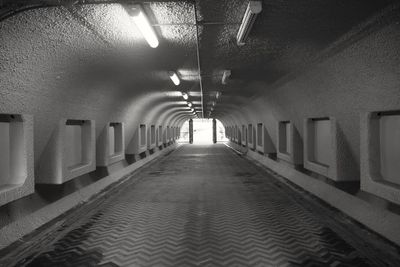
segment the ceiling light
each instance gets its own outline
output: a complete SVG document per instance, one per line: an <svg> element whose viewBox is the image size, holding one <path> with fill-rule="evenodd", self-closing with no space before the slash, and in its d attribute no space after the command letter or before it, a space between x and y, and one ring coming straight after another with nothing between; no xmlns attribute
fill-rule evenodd
<svg viewBox="0 0 400 267"><path fill-rule="evenodd" d="M182 96L186 101L188 98L188 94L183 92L182 91Z"/></svg>
<svg viewBox="0 0 400 267"><path fill-rule="evenodd" d="M131 17L138 28L148 43L150 47L155 48L159 45L159 42L154 30L150 24L147 17L146 16L142 9L140 5L134 5L128 9L128 12Z"/></svg>
<svg viewBox="0 0 400 267"><path fill-rule="evenodd" d="M223 85L227 84L227 81L228 79L231 75L231 70L224 70L222 78L222 84L225 84ZM219 92L217 92L216 97L218 93Z"/></svg>
<svg viewBox="0 0 400 267"><path fill-rule="evenodd" d="M169 76L173 83L177 86L180 84L180 80L178 76L175 72L171 72L170 71Z"/></svg>
<svg viewBox="0 0 400 267"><path fill-rule="evenodd" d="M237 35L237 44L240 46L244 45L247 39L255 20L256 20L257 15L262 11L262 5L261 1L249 1L248 5L241 24Z"/></svg>

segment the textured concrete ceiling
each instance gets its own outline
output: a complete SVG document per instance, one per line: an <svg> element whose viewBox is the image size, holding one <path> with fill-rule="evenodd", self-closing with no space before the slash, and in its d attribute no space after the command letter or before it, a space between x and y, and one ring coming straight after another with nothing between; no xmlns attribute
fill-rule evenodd
<svg viewBox="0 0 400 267"><path fill-rule="evenodd" d="M246 98L253 97L261 90L266 90L280 79L291 73L296 73L315 61L325 49L365 20L394 1L386 0L263 0L263 12L257 18L246 45L241 47L236 45L236 34L248 2L247 0L226 0L222 1L208 0L186 1L60 1L56 0L38 1L2 1L1 15L13 14L13 10L20 10L37 6L66 5L71 14L112 49L99 51L95 61L88 62L82 76L92 75L99 78L110 77L124 85L139 87L149 91L171 91L175 90L191 92L191 100L199 104L194 106L200 108L202 98L199 82L199 62L201 68L203 103L207 117L209 108L213 102L217 102L214 109L224 111L231 109L237 104L244 103ZM141 2L160 39L160 46L150 50L141 35L131 24L125 10L119 5L111 2L126 4ZM168 78L168 73L172 69L180 74L182 82L179 87L175 87ZM226 69L232 70L232 77L226 86L221 84L222 71ZM222 92L222 98L215 99L215 92ZM197 57L197 44L199 48L200 62Z"/></svg>

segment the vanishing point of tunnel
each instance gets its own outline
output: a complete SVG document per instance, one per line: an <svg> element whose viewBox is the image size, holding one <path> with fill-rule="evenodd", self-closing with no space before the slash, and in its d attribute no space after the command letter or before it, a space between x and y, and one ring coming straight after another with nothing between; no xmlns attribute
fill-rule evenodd
<svg viewBox="0 0 400 267"><path fill-rule="evenodd" d="M2 0L0 8L0 266L60 267L185 266L336 266L400 266L400 0L147 0Z"/></svg>

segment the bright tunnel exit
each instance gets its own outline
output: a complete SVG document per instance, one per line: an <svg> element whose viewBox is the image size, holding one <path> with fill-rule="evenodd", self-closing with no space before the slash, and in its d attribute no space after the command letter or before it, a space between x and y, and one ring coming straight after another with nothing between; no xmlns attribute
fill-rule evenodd
<svg viewBox="0 0 400 267"><path fill-rule="evenodd" d="M193 119L193 144L213 144L213 130L212 119ZM216 119L216 126L217 142L223 142L228 141L225 135L225 130L223 125L220 121ZM180 138L177 142L188 143L189 141L189 121L187 121L182 125L181 130Z"/></svg>

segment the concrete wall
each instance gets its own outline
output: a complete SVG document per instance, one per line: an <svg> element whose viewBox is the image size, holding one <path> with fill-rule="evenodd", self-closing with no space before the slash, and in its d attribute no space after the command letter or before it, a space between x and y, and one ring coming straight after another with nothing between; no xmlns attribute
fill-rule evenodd
<svg viewBox="0 0 400 267"><path fill-rule="evenodd" d="M130 144L140 124L162 126L163 136L167 127L180 127L190 116L181 109L186 105L178 91L196 86L183 80L180 87L175 87L169 80L167 72L183 65L189 70L197 68L195 43L192 39L194 26L176 34L173 27L169 33L161 28L158 32L163 38L157 51L150 49L133 26L122 7L115 5L108 8L87 6L79 8L51 8L30 10L0 22L0 113L33 115L34 137L34 164L35 176L41 175L37 172L39 164L46 163L43 155L61 118L70 119L95 120L96 142L104 128L109 122L124 122L125 148ZM225 95L221 96L221 105L216 107L213 115L227 126L240 126L251 124L256 129L258 123L263 123L273 144L277 148L277 121L291 121L299 133L300 141L304 143L303 121L308 118L335 117L338 133L340 172L356 180L360 180L360 115L369 111L400 109L400 19L398 13L384 16L367 25L365 29L332 46L325 56L304 70L291 74L270 87L260 81L253 81L243 85L242 92L249 88L260 93L250 99L245 93L239 93L223 104ZM57 186L36 185L36 193L0 207L0 227L4 227L77 191L93 184L113 170L121 170L128 166L130 160L117 162L107 170L100 169ZM171 38L178 34L180 39Z"/></svg>
<svg viewBox="0 0 400 267"><path fill-rule="evenodd" d="M337 119L338 134L342 147L340 153L341 160L348 175L358 180L360 176L360 121L361 115L368 111L400 109L400 49L400 18L397 12L397 15L388 16L375 22L375 26L368 33L348 41L344 47L333 47L334 54L302 72L289 76L272 86L266 86L259 82L247 85L260 87L263 93L246 101L241 105L234 108L226 107L226 111L215 116L226 125L239 125L251 123L255 125L260 122L264 123L275 145L277 145L277 121L290 120L298 130L303 140L303 120L307 118L324 117L333 117Z"/></svg>
<svg viewBox="0 0 400 267"><path fill-rule="evenodd" d="M61 118L95 121L95 142L102 142L101 134L109 122L120 122L124 124L124 150L131 141L139 124L170 126L178 127L191 116L177 107L186 106L180 94L180 89L175 87L169 79L166 71L149 71L149 65L170 62L170 66L163 66L167 70L174 69L176 64L183 60L191 60L192 53L185 52L184 56L178 57L183 50L171 44L174 40L166 39L159 50L152 50L147 44L130 21L126 12L119 4L109 6L85 6L78 10L66 7L37 9L24 12L0 22L0 114L27 114L33 116L34 137L33 142L34 152L30 154L34 166L36 181L40 180L39 166L48 164L45 153L52 144L51 140ZM101 178L124 168L137 159L117 162L105 168L98 168L94 171L80 176L60 185L36 185L35 193L0 207L0 228L15 222L96 182ZM168 53L163 50L163 46L173 50ZM63 209L53 209L50 213L54 214ZM174 110L166 115L166 110L176 107ZM168 58L161 58L162 53Z"/></svg>

